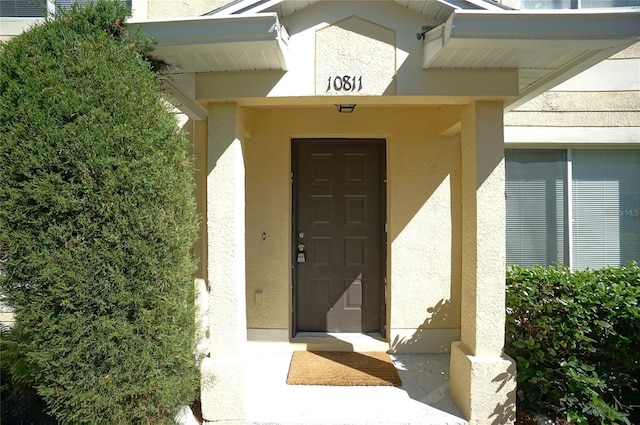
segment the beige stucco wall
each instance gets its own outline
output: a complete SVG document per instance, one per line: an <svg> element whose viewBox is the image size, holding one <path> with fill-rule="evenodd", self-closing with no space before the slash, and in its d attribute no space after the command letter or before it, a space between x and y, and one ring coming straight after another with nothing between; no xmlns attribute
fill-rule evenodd
<svg viewBox="0 0 640 425"><path fill-rule="evenodd" d="M552 145L561 146L602 144L628 146L640 146L640 43L636 43L605 61L589 69L505 115L505 142L509 145L533 146L538 145Z"/></svg>
<svg viewBox="0 0 640 425"><path fill-rule="evenodd" d="M147 6L147 17L151 19L158 18L180 17L199 16L212 11L226 4L231 3L227 0L192 0L183 2L179 2L167 0L146 0Z"/></svg>
<svg viewBox="0 0 640 425"><path fill-rule="evenodd" d="M424 338L428 335L415 333L417 328L454 330L430 350L447 351L451 342L460 332L460 278L459 229L454 225L460 221L459 195L460 165L460 148L457 140L439 137L440 118L451 111L435 107L357 107L353 114L341 114L332 106L313 109L293 108L246 108L245 113L246 136L243 148L246 174L246 237L247 327L255 329L290 329L291 293L290 239L291 235L291 138L383 138L387 140L388 281L389 285L388 324L398 350L410 350L412 345L430 345Z"/></svg>
<svg viewBox="0 0 640 425"><path fill-rule="evenodd" d="M4 324L10 326L12 326L15 321L13 310L7 305L0 300L0 324Z"/></svg>

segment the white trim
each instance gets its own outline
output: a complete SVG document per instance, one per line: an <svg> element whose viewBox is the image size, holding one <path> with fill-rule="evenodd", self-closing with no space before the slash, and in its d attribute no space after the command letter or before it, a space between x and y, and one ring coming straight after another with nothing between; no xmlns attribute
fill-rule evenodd
<svg viewBox="0 0 640 425"><path fill-rule="evenodd" d="M44 22L44 18L30 18L8 17L0 17L0 37L10 37L18 35L24 32L29 29L33 26Z"/></svg>
<svg viewBox="0 0 640 425"><path fill-rule="evenodd" d="M567 226L567 251L568 249L567 258L567 263L569 266L570 270L574 270L573 249L573 221L574 223L573 214L573 174L572 151L571 147L566 149L567 175Z"/></svg>
<svg viewBox="0 0 640 425"><path fill-rule="evenodd" d="M493 12L456 9L446 23L431 30L425 34L425 41L442 39L442 47L477 47L489 45L502 48L509 47L566 47L590 49L603 49L621 45L631 44L640 38L638 27L640 23L640 12L633 10L626 10L615 12L603 12L597 13L581 11L543 11L539 12L523 11L507 11ZM426 68L431 59L426 57Z"/></svg>
<svg viewBox="0 0 640 425"><path fill-rule="evenodd" d="M131 9L131 15L132 13L131 19L146 19L148 16L148 1L142 0L132 0Z"/></svg>
<svg viewBox="0 0 640 425"><path fill-rule="evenodd" d="M514 126L505 126L504 133L505 144L524 144L524 143L537 145L542 144L558 145L575 144L614 144L633 145L637 146L640 142L640 127L536 127Z"/></svg>
<svg viewBox="0 0 640 425"><path fill-rule="evenodd" d="M173 97L178 104L174 105L183 112L187 114L192 120L202 120L206 121L208 117L208 111L203 106L189 98L185 95L169 81L165 79L163 82L164 87L166 88L171 97Z"/></svg>

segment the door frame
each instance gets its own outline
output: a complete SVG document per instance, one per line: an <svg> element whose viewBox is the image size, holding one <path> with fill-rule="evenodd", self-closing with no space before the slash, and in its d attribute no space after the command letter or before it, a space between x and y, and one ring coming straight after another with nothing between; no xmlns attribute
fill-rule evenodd
<svg viewBox="0 0 640 425"><path fill-rule="evenodd" d="M297 251L298 205L298 193L295 181L295 174L298 162L298 151L297 146L304 143L349 144L366 144L380 146L380 163L382 180L380 184L381 214L380 230L381 240L379 241L381 258L380 263L382 281L380 287L380 327L379 332L383 339L388 339L387 330L387 301L388 297L387 260L388 251L387 214L387 178L386 139L382 138L291 138L291 166L290 170L291 182L291 216L290 249L291 274L290 301L290 314L291 338L295 338L297 333L297 314L296 309L297 301L296 297L297 281L296 259Z"/></svg>

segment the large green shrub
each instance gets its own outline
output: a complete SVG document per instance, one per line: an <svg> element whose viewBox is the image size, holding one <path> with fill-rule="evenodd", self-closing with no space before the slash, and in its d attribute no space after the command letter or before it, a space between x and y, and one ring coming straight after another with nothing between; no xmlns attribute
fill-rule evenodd
<svg viewBox="0 0 640 425"><path fill-rule="evenodd" d="M640 339L640 266L634 263L616 268L571 272L563 266L523 268L510 266L507 273L507 333L506 352L516 360L518 371L518 403L521 408L536 410L580 424L640 423L640 357L637 352Z"/></svg>
<svg viewBox="0 0 640 425"><path fill-rule="evenodd" d="M20 381L32 383L54 416L63 423L167 423L180 405L188 405L197 396L198 376L193 357L194 343L193 261L189 253L197 231L191 161L187 154L187 139L179 132L159 90L160 79L145 56L151 44L139 34L129 34L124 25L128 10L115 1L100 0L85 7L74 7L0 46L0 290L14 309L21 336L14 348L22 367L12 369Z"/></svg>

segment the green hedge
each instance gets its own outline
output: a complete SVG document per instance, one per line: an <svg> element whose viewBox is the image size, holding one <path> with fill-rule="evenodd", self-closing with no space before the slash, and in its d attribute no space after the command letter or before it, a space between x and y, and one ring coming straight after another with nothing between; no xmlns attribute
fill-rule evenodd
<svg viewBox="0 0 640 425"><path fill-rule="evenodd" d="M0 290L14 309L20 336L12 348L18 362L8 366L16 380L30 383L44 399L51 414L63 423L171 423L174 412L182 405L188 405L196 398L199 379L193 356L194 342L193 260L190 253L196 234L197 224L193 194L193 166L187 151L187 138L179 131L160 91L160 79L145 56L152 44L139 34L129 34L124 25L128 10L115 1L102 1L68 10L0 46Z"/></svg>
<svg viewBox="0 0 640 425"><path fill-rule="evenodd" d="M640 339L640 267L634 263L616 268L571 272L563 266L525 268L514 266L507 268L507 338L505 351L516 360L518 371L518 408L530 409L580 424L640 423L640 358L638 354Z"/></svg>

